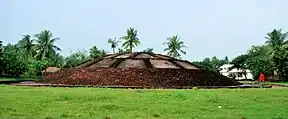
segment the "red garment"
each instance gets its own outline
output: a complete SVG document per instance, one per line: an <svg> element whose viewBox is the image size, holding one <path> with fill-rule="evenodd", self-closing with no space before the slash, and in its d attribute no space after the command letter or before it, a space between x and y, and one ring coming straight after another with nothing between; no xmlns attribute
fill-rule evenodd
<svg viewBox="0 0 288 119"><path fill-rule="evenodd" d="M265 78L264 74L262 73L261 73L259 78L261 82L264 82Z"/></svg>

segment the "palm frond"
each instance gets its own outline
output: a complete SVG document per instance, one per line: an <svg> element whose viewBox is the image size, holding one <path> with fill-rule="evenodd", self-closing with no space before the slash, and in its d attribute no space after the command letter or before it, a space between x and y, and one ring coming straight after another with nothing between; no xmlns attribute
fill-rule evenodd
<svg viewBox="0 0 288 119"><path fill-rule="evenodd" d="M168 42L164 42L163 45L170 44Z"/></svg>
<svg viewBox="0 0 288 119"><path fill-rule="evenodd" d="M52 43L53 43L58 40L60 40L60 38L54 38L49 41Z"/></svg>
<svg viewBox="0 0 288 119"><path fill-rule="evenodd" d="M282 40L283 44L286 44L288 35L288 32L284 32L286 33L283 33L281 37L281 42Z"/></svg>
<svg viewBox="0 0 288 119"><path fill-rule="evenodd" d="M186 52L184 50L180 50L180 52L184 54L185 56L186 54Z"/></svg>
<svg viewBox="0 0 288 119"><path fill-rule="evenodd" d="M54 47L52 48L58 51L62 51L61 50L59 47L55 46L52 46ZM53 51L54 51L55 50L53 50Z"/></svg>

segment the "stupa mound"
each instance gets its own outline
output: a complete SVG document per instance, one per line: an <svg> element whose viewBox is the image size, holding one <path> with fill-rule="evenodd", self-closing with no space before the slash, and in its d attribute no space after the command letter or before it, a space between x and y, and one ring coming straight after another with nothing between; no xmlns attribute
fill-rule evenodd
<svg viewBox="0 0 288 119"><path fill-rule="evenodd" d="M165 55L142 52L138 52L136 53L131 53L115 54L107 55L103 57L91 60L78 66L74 68L65 69L61 69L60 71L47 75L43 81L43 83L55 84L76 85L86 85L122 87L140 87L163 88L179 88L189 86L224 86L239 85L236 81L229 78L213 72L203 70L195 65L188 61L176 59Z"/></svg>

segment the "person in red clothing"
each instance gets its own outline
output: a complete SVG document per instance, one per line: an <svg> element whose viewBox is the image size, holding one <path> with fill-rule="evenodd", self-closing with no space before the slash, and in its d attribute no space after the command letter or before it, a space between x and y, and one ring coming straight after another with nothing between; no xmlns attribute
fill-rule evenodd
<svg viewBox="0 0 288 119"><path fill-rule="evenodd" d="M265 77L263 73L264 72L261 72L259 78L260 83L259 81L260 85L260 87L263 88L264 87L264 83Z"/></svg>

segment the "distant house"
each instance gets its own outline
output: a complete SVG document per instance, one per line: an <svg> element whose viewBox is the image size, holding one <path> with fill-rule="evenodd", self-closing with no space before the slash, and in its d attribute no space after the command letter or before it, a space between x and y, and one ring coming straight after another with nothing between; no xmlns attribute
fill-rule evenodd
<svg viewBox="0 0 288 119"><path fill-rule="evenodd" d="M229 69L234 65L232 64L226 64L222 65L219 69L219 73L225 76L232 78L231 75L234 75L236 80L242 80L248 78L246 79L253 79L253 76L250 70L246 69L240 69L239 70L235 68L234 68L230 70ZM241 75L243 71L243 70L246 71L246 77L243 75Z"/></svg>

